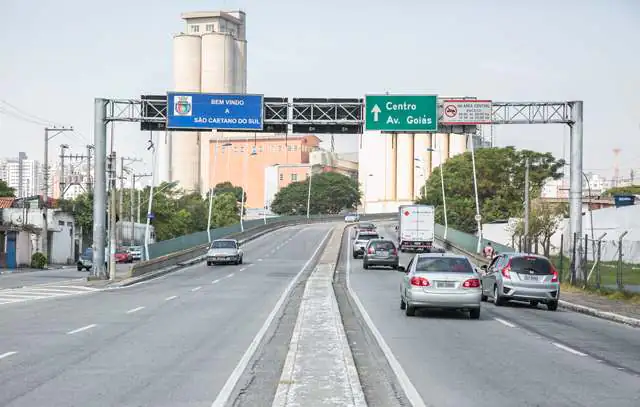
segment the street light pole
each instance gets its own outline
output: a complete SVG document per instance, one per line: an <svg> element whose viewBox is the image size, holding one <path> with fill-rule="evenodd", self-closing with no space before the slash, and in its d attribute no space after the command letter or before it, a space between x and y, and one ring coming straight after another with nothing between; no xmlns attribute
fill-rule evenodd
<svg viewBox="0 0 640 407"><path fill-rule="evenodd" d="M144 245L145 247L145 260L150 260L149 253L150 227L150 223L152 214L152 207L157 170L156 169L156 152L155 141L151 138L150 143L148 148L152 153L152 178L150 188L147 214Z"/></svg>
<svg viewBox="0 0 640 407"><path fill-rule="evenodd" d="M480 213L479 200L477 178L475 158L475 141L472 135L470 139L470 145L472 162L472 166L474 186L475 200L476 210L476 214L475 218L477 222L477 228L478 238L476 250L478 254L481 252L483 236L482 231L482 219Z"/></svg>
<svg viewBox="0 0 640 407"><path fill-rule="evenodd" d="M310 206L311 192L312 178L313 174L312 169L312 165L310 165L309 175L307 204L307 219L311 218L310 217Z"/></svg>
<svg viewBox="0 0 640 407"><path fill-rule="evenodd" d="M211 232L212 210L213 198L214 188L210 186L209 191L209 202L208 215L207 228L208 242L211 243ZM214 150L214 156L213 169L214 181L215 179L215 174L217 162L218 150L218 137L216 132L216 140Z"/></svg>
<svg viewBox="0 0 640 407"><path fill-rule="evenodd" d="M428 148L427 150L432 152L436 151L439 153L440 161L440 169L441 190L443 203L444 217L444 229L443 240L447 241L448 231L448 220L447 216L446 197L444 185L443 169L444 163L442 156L442 150L440 149L436 150L432 148Z"/></svg>

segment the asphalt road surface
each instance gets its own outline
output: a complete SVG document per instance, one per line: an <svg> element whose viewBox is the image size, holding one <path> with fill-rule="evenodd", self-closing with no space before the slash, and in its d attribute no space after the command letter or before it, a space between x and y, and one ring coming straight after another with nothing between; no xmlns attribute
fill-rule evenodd
<svg viewBox="0 0 640 407"><path fill-rule="evenodd" d="M6 270L0 277L0 289L7 289L24 287L45 284L65 284L74 281L78 281L86 278L90 274L86 270L79 271L73 266L68 266L67 268L46 270L27 271L19 270L19 272L10 273ZM127 272L133 264L116 264L116 275Z"/></svg>
<svg viewBox="0 0 640 407"><path fill-rule="evenodd" d="M342 258L349 273L350 284L406 377L403 388L413 387L425 405L458 407L505 406L640 406L640 330L626 326L567 311L550 312L542 304L536 309L518 304L496 307L491 303L483 303L480 320L470 320L468 314L459 312L419 311L416 317L407 317L400 309L399 287L403 274L389 269L364 270L360 259L352 259L346 239ZM382 235L395 239L396 235L392 227L383 227ZM401 264L406 266L412 254L401 254Z"/></svg>
<svg viewBox="0 0 640 407"><path fill-rule="evenodd" d="M242 372L248 349L257 345L256 337L271 317L284 291L309 262L329 230L329 224L282 229L245 245L245 264L209 267L200 264L128 288L99 291L81 296L12 304L0 307L0 405L14 407L53 406L211 406L223 389L230 390ZM282 360L269 367L279 378ZM272 400L274 388L266 390L260 400ZM290 337L284 336L278 347L286 350Z"/></svg>

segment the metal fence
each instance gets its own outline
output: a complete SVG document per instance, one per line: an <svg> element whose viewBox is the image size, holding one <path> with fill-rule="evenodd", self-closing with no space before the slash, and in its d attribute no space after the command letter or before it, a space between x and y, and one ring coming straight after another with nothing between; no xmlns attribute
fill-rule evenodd
<svg viewBox="0 0 640 407"><path fill-rule="evenodd" d="M447 241L462 249L472 253L477 253L478 237L474 235L463 232L450 228L447 229ZM481 246L480 244L481 249L489 243L493 246L494 250L498 253L512 252L515 250L511 247L500 244L487 239L482 239ZM436 223L435 234L439 239L443 240L444 234L444 226Z"/></svg>
<svg viewBox="0 0 640 407"><path fill-rule="evenodd" d="M582 248L581 252L573 249L578 247L578 237L575 233L570 241L564 234L562 238L562 255L555 256L554 262L561 274L562 280L573 283L583 282L586 286L596 288L640 293L640 242L624 239L625 234L614 240L601 238L595 239L588 235L583 236L580 241ZM576 275L575 259L581 255L583 266L583 276Z"/></svg>

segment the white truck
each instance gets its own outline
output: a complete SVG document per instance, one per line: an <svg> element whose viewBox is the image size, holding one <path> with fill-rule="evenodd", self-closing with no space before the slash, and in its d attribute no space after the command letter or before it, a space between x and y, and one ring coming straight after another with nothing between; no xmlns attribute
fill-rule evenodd
<svg viewBox="0 0 640 407"><path fill-rule="evenodd" d="M427 205L401 205L399 211L398 245L401 252L410 251L417 251L419 250L429 252L432 250L435 237L435 210L433 206Z"/></svg>

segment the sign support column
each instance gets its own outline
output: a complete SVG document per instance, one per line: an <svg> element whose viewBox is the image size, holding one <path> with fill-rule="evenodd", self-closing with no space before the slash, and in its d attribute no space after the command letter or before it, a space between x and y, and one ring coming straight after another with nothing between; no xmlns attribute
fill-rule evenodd
<svg viewBox="0 0 640 407"><path fill-rule="evenodd" d="M583 273L583 251L581 235L582 235L582 197L583 147L583 101L575 101L571 102L572 110L572 122L570 125L570 191L569 195L570 213L570 241L576 241L574 264L576 281L584 281L585 277ZM578 238L574 240L573 237L576 233Z"/></svg>
<svg viewBox="0 0 640 407"><path fill-rule="evenodd" d="M105 278L105 271L104 266L105 261L106 211L106 164L107 134L106 109L108 101L97 97L94 101L94 145L95 149L94 182L93 223L93 274L100 278Z"/></svg>

